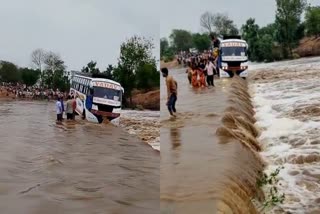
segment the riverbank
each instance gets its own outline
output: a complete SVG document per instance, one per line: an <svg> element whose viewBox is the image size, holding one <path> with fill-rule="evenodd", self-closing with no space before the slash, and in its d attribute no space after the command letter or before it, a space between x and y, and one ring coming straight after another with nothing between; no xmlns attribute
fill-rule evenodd
<svg viewBox="0 0 320 214"><path fill-rule="evenodd" d="M148 110L153 110L160 111L160 89L157 89L146 92L138 91L133 91L132 104L134 106L138 109L141 110L143 109Z"/></svg>

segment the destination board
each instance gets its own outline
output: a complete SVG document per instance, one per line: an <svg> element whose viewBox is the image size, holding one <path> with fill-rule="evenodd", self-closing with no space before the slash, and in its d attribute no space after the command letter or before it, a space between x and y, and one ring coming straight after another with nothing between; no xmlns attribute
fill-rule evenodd
<svg viewBox="0 0 320 214"><path fill-rule="evenodd" d="M92 83L94 87L99 87L108 88L116 90L121 90L121 87L117 85L110 83L106 82L102 82L95 81L93 82Z"/></svg>
<svg viewBox="0 0 320 214"><path fill-rule="evenodd" d="M246 47L246 44L245 43L237 42L229 42L225 43L222 43L221 46L224 47Z"/></svg>

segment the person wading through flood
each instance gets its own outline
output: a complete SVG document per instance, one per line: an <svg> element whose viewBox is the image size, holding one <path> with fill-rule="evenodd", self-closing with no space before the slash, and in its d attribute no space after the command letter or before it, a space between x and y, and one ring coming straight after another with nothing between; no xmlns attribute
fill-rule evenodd
<svg viewBox="0 0 320 214"><path fill-rule="evenodd" d="M193 70L192 72L192 67L190 62L186 63L188 64L188 68L187 68L186 72L188 75L189 84L191 85L192 83L192 74Z"/></svg>
<svg viewBox="0 0 320 214"><path fill-rule="evenodd" d="M57 98L56 107L57 121L58 122L62 122L62 116L63 112L62 109L61 98L59 97Z"/></svg>
<svg viewBox="0 0 320 214"><path fill-rule="evenodd" d="M73 112L73 120L75 120L76 110L75 112L76 109L76 104L77 106L76 101L76 100L73 94L72 98L72 102Z"/></svg>
<svg viewBox="0 0 320 214"><path fill-rule="evenodd" d="M73 120L73 102L70 95L69 94L68 99L66 104L66 108L67 120Z"/></svg>
<svg viewBox="0 0 320 214"><path fill-rule="evenodd" d="M209 60L208 59L207 64L205 69L207 72L207 80L208 86L214 86L214 73L215 65Z"/></svg>
<svg viewBox="0 0 320 214"><path fill-rule="evenodd" d="M175 106L177 99L177 83L172 76L168 75L169 72L167 68L162 68L161 71L164 78L166 79L167 93L168 98L167 99L167 104L170 115L175 117L176 110Z"/></svg>
<svg viewBox="0 0 320 214"><path fill-rule="evenodd" d="M63 94L59 94L58 96L60 97L60 100L62 108L62 117L61 115L62 119L63 121L63 112L65 112L65 108L63 100L64 99Z"/></svg>

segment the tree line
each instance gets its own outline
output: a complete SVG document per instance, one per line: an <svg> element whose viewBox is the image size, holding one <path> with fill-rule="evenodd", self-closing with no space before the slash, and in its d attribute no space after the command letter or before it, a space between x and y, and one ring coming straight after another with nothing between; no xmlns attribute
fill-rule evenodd
<svg viewBox="0 0 320 214"><path fill-rule="evenodd" d="M204 31L203 33L192 33L186 30L180 29L174 29L168 38L161 38L160 43L160 51L161 60L168 61L172 60L177 53L181 51L189 51L190 48L196 48L198 51L209 50L211 45L209 35L214 34L218 36L229 35L240 35L248 42L249 48L248 52L250 61L266 62L299 57L293 50L299 45L300 40L305 37L313 37L318 38L320 35L320 6L312 6L305 0L276 0L276 8L275 21L265 26L261 27L255 23L255 18L250 18L238 29L234 22L229 18L227 14L221 13L214 14L210 12L203 13L200 18L200 25Z"/></svg>
<svg viewBox="0 0 320 214"><path fill-rule="evenodd" d="M59 54L49 51L48 52L41 49L37 49L32 52L31 57L31 61L33 65L33 68L23 67L19 67L12 62L4 61L0 61L0 81L10 83L22 83L28 86L33 86L38 83L38 86L43 88L58 89L63 92L68 90L70 85L68 78L65 74L66 66L64 62L61 58Z"/></svg>
<svg viewBox="0 0 320 214"><path fill-rule="evenodd" d="M105 70L101 71L97 67L97 62L92 60L85 66L81 70L80 72L91 73L93 77L99 77L111 79L117 81L123 86L125 91L124 95L125 97L124 102L128 99L130 103L124 103L130 106L132 101L132 91L135 89L146 91L160 88L160 73L157 69L156 60L152 53L154 46L151 40L149 40L143 37L134 36L121 44L120 49L120 56L116 65L109 64ZM53 89L58 89L61 91L68 91L70 86L70 82L65 74L67 70L67 67L59 54L41 49L35 49L31 55L31 61L33 65L33 68L21 68L10 62L0 61L0 82L23 83L28 86L32 86L38 83L41 87Z"/></svg>

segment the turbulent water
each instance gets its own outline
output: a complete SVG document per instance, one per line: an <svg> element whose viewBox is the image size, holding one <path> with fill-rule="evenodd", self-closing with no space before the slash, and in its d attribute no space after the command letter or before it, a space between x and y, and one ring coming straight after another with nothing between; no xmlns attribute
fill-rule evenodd
<svg viewBox="0 0 320 214"><path fill-rule="evenodd" d="M138 137L145 142L146 142L155 150L160 151L160 112L158 111L141 111L123 110L121 114L120 126L124 128L127 132Z"/></svg>
<svg viewBox="0 0 320 214"><path fill-rule="evenodd" d="M161 85L161 166L160 171L161 181L160 196L161 200L160 207L162 213L190 214L199 213L203 214L220 213L258 213L250 199L260 194L255 185L257 178L258 171L262 170L263 164L258 155L259 147L254 137L257 133L255 127L241 119L254 120L250 101L245 82L240 79L232 79L216 80L216 88L192 89L188 83L187 76L184 69L170 71L178 83L177 118L170 118L165 106L166 96L165 84Z"/></svg>
<svg viewBox="0 0 320 214"><path fill-rule="evenodd" d="M291 61L257 65L252 66L253 69L257 69L251 80L251 91L254 96L254 102L256 113L257 123L262 130L262 133L259 139L263 149L262 155L269 165L266 172L271 171L280 166L285 167L280 172L280 184L278 190L286 194L286 199L281 207L283 211L279 213L286 211L292 213L320 213L320 103L320 58L309 58Z"/></svg>
<svg viewBox="0 0 320 214"><path fill-rule="evenodd" d="M250 66L251 71L250 77L246 82L239 78L216 80L216 88L193 89L189 86L184 69L170 71L178 83L177 118L170 118L165 106L166 98L165 83L161 88L161 167L160 208L162 212L170 214L207 213L302 213L313 214L320 213L320 84L320 58L310 58L291 61L266 64L255 64ZM278 176L280 180L277 187L280 193L285 193L286 197L283 204L272 209L261 209L262 205L270 195L265 187L261 189L256 185L263 170L268 174L277 168L284 167Z"/></svg>
<svg viewBox="0 0 320 214"><path fill-rule="evenodd" d="M74 123L64 123L64 125L55 125L54 103L18 101L0 101L0 212L5 214L18 213L33 214L40 213L74 213L79 214L130 213L159 213L159 154L150 147L120 128L111 125L97 124L91 124L81 121Z"/></svg>

